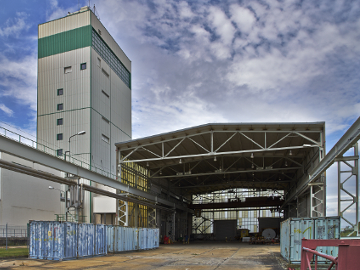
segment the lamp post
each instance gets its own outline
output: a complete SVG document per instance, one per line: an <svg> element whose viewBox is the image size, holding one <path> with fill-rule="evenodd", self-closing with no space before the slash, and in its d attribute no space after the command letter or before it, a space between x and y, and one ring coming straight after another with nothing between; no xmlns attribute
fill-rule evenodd
<svg viewBox="0 0 360 270"><path fill-rule="evenodd" d="M78 135L83 135L87 133L85 131L81 131L77 133L70 136L68 141L69 145L68 151L66 151L65 154L65 160L66 158L66 153L68 152L69 154L68 153L69 157L69 163L70 161L70 142L71 138Z"/></svg>
<svg viewBox="0 0 360 270"><path fill-rule="evenodd" d="M68 141L69 145L68 151L67 150L65 153L65 161L66 159L66 153L68 152L69 159L68 161L70 162L71 158L70 160L70 146L71 138L78 135L83 135L87 133L85 131L81 131L77 133L70 136ZM68 205L67 205L66 206L66 221L67 221ZM78 177L78 188L80 184ZM78 193L78 198L79 196L79 190L77 191ZM80 209L77 209L77 215L79 210ZM67 174L68 176L70 175L68 174ZM66 201L66 205L67 203Z"/></svg>
<svg viewBox="0 0 360 270"><path fill-rule="evenodd" d="M60 201L62 202L66 202L65 197L66 196L66 192L60 189L56 188L52 187L54 186L49 186L49 189L56 190L60 191ZM61 207L60 209L60 216L61 214ZM64 195L61 194L63 193Z"/></svg>

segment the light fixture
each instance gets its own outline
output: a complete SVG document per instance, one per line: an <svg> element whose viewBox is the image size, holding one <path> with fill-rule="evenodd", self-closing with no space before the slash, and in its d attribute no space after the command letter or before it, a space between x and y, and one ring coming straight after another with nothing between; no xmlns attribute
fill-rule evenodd
<svg viewBox="0 0 360 270"><path fill-rule="evenodd" d="M160 175L162 175L162 171L160 169Z"/></svg>
<svg viewBox="0 0 360 270"><path fill-rule="evenodd" d="M180 157L179 164L182 164L182 161Z"/></svg>
<svg viewBox="0 0 360 270"><path fill-rule="evenodd" d="M85 131L81 131L76 134L78 135L83 135L87 133Z"/></svg>
<svg viewBox="0 0 360 270"><path fill-rule="evenodd" d="M49 186L49 189L54 189L54 187L53 186Z"/></svg>
<svg viewBox="0 0 360 270"><path fill-rule="evenodd" d="M149 167L149 162L148 163L147 161L146 166Z"/></svg>
<svg viewBox="0 0 360 270"><path fill-rule="evenodd" d="M214 162L218 161L217 160L216 156L214 156Z"/></svg>
<svg viewBox="0 0 360 270"><path fill-rule="evenodd" d="M289 151L289 156L292 156L292 150Z"/></svg>
<svg viewBox="0 0 360 270"><path fill-rule="evenodd" d="M254 169L254 164L252 164L252 169Z"/></svg>
<svg viewBox="0 0 360 270"><path fill-rule="evenodd" d="M285 167L289 166L288 165L286 160L285 163Z"/></svg>
<svg viewBox="0 0 360 270"><path fill-rule="evenodd" d="M254 154L252 152L250 157L253 159L254 158Z"/></svg>

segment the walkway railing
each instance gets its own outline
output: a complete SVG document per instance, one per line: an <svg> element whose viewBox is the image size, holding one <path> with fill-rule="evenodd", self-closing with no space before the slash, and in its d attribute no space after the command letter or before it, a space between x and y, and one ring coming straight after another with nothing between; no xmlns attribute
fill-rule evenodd
<svg viewBox="0 0 360 270"><path fill-rule="evenodd" d="M87 162L74 157L69 157L64 154L57 156L57 150L37 142L22 135L0 126L0 135L18 142L48 154L72 163L83 168L93 171L110 178L116 179L116 175L111 173L108 171L91 164Z"/></svg>
<svg viewBox="0 0 360 270"><path fill-rule="evenodd" d="M318 256L325 258L331 262L327 270L329 270L335 265L335 270L354 270L359 269L360 261L360 239L344 240L339 239L331 240L325 240L313 239L311 240L303 238L302 241L301 266L300 270L312 270L311 263L315 263L314 269L317 270ZM316 251L316 247L326 247L329 246L338 247L338 257L335 257ZM315 255L315 260L312 259Z"/></svg>

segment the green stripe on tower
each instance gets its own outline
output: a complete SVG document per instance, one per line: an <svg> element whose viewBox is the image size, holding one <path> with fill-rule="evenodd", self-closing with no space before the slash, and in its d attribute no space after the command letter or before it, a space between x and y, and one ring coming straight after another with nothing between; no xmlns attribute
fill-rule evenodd
<svg viewBox="0 0 360 270"><path fill-rule="evenodd" d="M91 46L92 38L92 25L88 25L82 27L71 30L53 35L46 37L38 39L38 59L45 57L65 52L77 49Z"/></svg>

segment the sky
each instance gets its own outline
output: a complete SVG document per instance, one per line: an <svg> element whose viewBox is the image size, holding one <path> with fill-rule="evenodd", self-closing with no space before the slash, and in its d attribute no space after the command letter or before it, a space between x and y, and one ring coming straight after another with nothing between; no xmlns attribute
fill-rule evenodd
<svg viewBox="0 0 360 270"><path fill-rule="evenodd" d="M215 1L119 0L90 0L90 7L96 6L96 14L132 62L132 116L133 138L137 138L208 123L233 122L302 122L325 121L327 152L360 115L360 1L333 0L288 0ZM0 13L0 126L16 128L32 137L36 135L37 51L37 25L50 20L57 19L84 6L89 5L89 1L71 0L16 0L2 2Z"/></svg>

